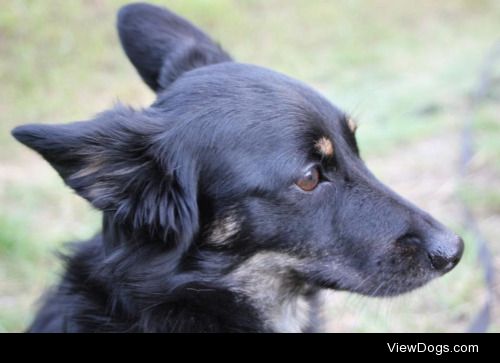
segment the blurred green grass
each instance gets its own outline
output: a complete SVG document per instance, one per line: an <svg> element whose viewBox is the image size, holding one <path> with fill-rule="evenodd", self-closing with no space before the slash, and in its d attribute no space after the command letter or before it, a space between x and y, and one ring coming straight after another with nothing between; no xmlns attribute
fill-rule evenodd
<svg viewBox="0 0 500 363"><path fill-rule="evenodd" d="M363 155L369 160L372 156L391 158L396 152L424 139L458 132L468 93L474 86L483 57L500 33L500 2L492 0L392 1L388 0L286 1L173 0L152 2L165 5L207 30L238 60L267 66L308 82L334 102L353 114L361 125L358 136ZM0 331L20 331L30 321L33 311L32 305L42 290L56 278L59 265L52 253L66 241L88 238L99 229L99 215L63 186L57 175L38 157L13 141L9 129L18 124L32 122L66 122L88 118L119 100L134 106L147 106L155 97L142 83L121 51L114 27L116 10L126 1L110 0L51 1L3 0L0 19L0 204ZM450 331L464 329L467 320L480 304L483 291L480 274L475 261L475 251L469 239L466 259L456 271L426 288L395 303L389 317L378 318L381 302L361 299L362 303L342 306L347 311L342 326L355 331L400 330ZM474 166L475 175L458 193L485 220L497 219L499 212L500 135L498 98L480 107L476 122L478 152ZM450 226L459 228L460 222L455 214L441 216ZM417 323L404 312L411 309L421 313ZM492 240L498 239L495 227L489 229ZM491 329L500 331L498 319ZM350 316L358 316L355 323L349 324ZM434 167L440 168L439 154Z"/></svg>

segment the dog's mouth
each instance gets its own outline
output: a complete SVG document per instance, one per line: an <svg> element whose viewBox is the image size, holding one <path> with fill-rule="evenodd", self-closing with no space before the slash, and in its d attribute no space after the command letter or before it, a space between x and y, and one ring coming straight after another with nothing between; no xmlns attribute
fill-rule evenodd
<svg viewBox="0 0 500 363"><path fill-rule="evenodd" d="M317 287L341 291L347 291L373 297L395 296L409 292L424 285L433 279L451 271L459 262L463 254L464 244L461 238L445 230L446 233L441 232L423 240L414 234L406 234L394 241L390 249L382 252L374 251L363 263L349 264L349 255L340 261L321 261L312 263L312 267L302 274L305 281Z"/></svg>

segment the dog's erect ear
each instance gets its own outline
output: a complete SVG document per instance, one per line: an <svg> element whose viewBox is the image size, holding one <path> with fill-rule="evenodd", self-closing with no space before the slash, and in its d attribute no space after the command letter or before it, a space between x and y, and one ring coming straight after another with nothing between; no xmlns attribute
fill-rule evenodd
<svg viewBox="0 0 500 363"><path fill-rule="evenodd" d="M97 208L112 214L115 222L132 232L145 233L164 239L173 239L184 246L188 245L198 229L197 182L197 173L194 160L183 153L179 140L144 113L124 108L118 108L97 116L94 120L61 125L26 125L15 128L12 133L16 139L40 153L57 171L68 185Z"/></svg>
<svg viewBox="0 0 500 363"><path fill-rule="evenodd" d="M120 39L125 52L143 79L154 91L158 92L165 88L183 73L192 69L221 62L231 61L230 56L226 53L204 33L186 20L174 14L162 7L141 3L123 6L118 13L117 26Z"/></svg>

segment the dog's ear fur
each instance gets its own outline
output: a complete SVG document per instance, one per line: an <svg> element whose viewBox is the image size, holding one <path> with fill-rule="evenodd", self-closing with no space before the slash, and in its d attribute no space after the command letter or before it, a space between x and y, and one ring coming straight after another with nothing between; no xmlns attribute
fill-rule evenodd
<svg viewBox="0 0 500 363"><path fill-rule="evenodd" d="M57 171L68 185L97 208L111 214L115 223L120 223L122 227L140 235L146 233L151 237L156 237L175 241L187 247L198 229L197 182L197 171L193 158L185 155L178 139L142 112L122 107L100 114L94 120L61 125L26 125L15 128L12 133L16 139L41 154Z"/></svg>
<svg viewBox="0 0 500 363"><path fill-rule="evenodd" d="M156 92L163 90L183 73L192 69L221 62L231 61L230 56L226 53L203 32L186 20L174 14L162 7L141 3L127 5L121 8L118 14L117 27L122 46L126 54L145 82Z"/></svg>

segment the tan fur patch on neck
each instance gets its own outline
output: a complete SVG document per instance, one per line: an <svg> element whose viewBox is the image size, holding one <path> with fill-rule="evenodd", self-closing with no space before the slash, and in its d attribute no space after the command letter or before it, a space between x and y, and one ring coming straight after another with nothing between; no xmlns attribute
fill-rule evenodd
<svg viewBox="0 0 500 363"><path fill-rule="evenodd" d="M333 145L330 139L324 136L323 135L315 144L316 149L322 154L322 155L331 158L334 154L334 150Z"/></svg>
<svg viewBox="0 0 500 363"><path fill-rule="evenodd" d="M250 258L229 274L226 278L232 290L245 295L260 313L265 321L265 325L271 330L277 332L302 332L309 322L310 304L304 293L307 287L296 283L294 272L303 262L288 255L275 252L261 252Z"/></svg>

